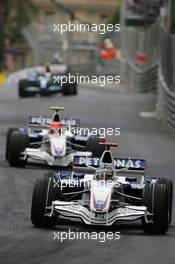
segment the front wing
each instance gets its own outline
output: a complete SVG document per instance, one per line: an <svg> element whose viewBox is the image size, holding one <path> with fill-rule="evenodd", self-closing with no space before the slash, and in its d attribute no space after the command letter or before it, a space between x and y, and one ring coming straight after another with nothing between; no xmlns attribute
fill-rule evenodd
<svg viewBox="0 0 175 264"><path fill-rule="evenodd" d="M81 205L77 205L71 202L53 201L51 207L47 207L46 210L50 210L50 214L46 214L51 216L55 210L58 214L67 219L75 219L73 218L81 219L85 224L90 225L96 225L109 226L113 225L116 221L121 221L119 220L126 221L133 221L143 217L145 217L147 221L147 213L148 215L147 208L144 206L127 206L124 208L118 208L110 212L106 213L101 213L89 211L87 208Z"/></svg>
<svg viewBox="0 0 175 264"><path fill-rule="evenodd" d="M27 157L29 159L41 162L45 162L44 163L49 165L50 166L61 166L65 167L71 165L73 161L74 153L71 153L63 157L60 157L56 159L47 152L43 150L39 149L26 148L24 152L22 153L24 156L25 159Z"/></svg>
<svg viewBox="0 0 175 264"><path fill-rule="evenodd" d="M41 162L45 162L44 163L49 165L50 166L66 167L73 164L74 156L75 155L79 155L79 154L87 156L89 156L92 154L89 152L72 152L68 154L63 157L54 158L53 156L46 151L41 149L27 148L26 148L24 152L22 153L24 160L25 158Z"/></svg>

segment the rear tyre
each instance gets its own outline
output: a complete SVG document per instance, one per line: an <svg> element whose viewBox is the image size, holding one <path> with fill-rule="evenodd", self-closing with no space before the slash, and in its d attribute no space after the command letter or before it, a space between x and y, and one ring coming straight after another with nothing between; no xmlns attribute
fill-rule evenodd
<svg viewBox="0 0 175 264"><path fill-rule="evenodd" d="M55 201L58 195L57 190L58 192L58 189L54 187L53 180L53 178L43 177L44 178L37 179L35 182L33 192L31 210L31 220L34 226L39 227L53 227L56 225L57 217L54 213L54 211L51 217L46 215L47 213L46 207L50 206L52 205L52 201Z"/></svg>
<svg viewBox="0 0 175 264"><path fill-rule="evenodd" d="M9 144L11 135L13 132L18 130L18 128L16 128L12 127L8 129L6 137L6 147L5 154L5 158L8 162L8 156L9 148Z"/></svg>
<svg viewBox="0 0 175 264"><path fill-rule="evenodd" d="M150 234L162 234L166 233L168 229L169 221L168 216L169 218L168 210L169 200L168 193L168 189L166 185L167 184L146 184L143 190L142 203L146 206L149 213L154 214L149 216L148 217L149 223L146 223L145 219L143 219L142 224L144 232Z"/></svg>
<svg viewBox="0 0 175 264"><path fill-rule="evenodd" d="M71 84L67 83L66 83L64 84L63 84L62 88L62 92L63 96L67 96L72 94L73 92L73 88Z"/></svg>
<svg viewBox="0 0 175 264"><path fill-rule="evenodd" d="M29 138L27 134L18 131L14 131L11 135L9 142L8 155L8 161L10 165L11 166L20 167L24 167L26 163L27 160L22 157L21 153L28 147L29 143Z"/></svg>
<svg viewBox="0 0 175 264"><path fill-rule="evenodd" d="M18 92L19 97L24 98L28 96L28 93L26 88L28 87L28 80L24 80L26 79L22 80L19 81Z"/></svg>
<svg viewBox="0 0 175 264"><path fill-rule="evenodd" d="M71 86L73 86L73 95L77 95L78 93L77 83L75 83Z"/></svg>
<svg viewBox="0 0 175 264"><path fill-rule="evenodd" d="M168 209L169 207L169 213L168 211L169 215L169 223L173 222L172 221L172 208L173 192L173 184L172 180L165 178L158 178L158 183L162 184L166 184L166 185L168 189L169 204Z"/></svg>
<svg viewBox="0 0 175 264"><path fill-rule="evenodd" d="M90 136L87 141L87 146L86 144L87 150L88 151L92 152L94 157L101 157L101 156L105 150L105 146L104 145L100 145L99 142L104 142L105 140L106 139L102 139L98 136Z"/></svg>

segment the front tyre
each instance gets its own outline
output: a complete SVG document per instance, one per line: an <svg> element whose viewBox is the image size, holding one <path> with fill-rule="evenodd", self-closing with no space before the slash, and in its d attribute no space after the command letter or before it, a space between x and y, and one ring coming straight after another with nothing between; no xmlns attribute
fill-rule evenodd
<svg viewBox="0 0 175 264"><path fill-rule="evenodd" d="M48 213L46 207L50 206L52 205L52 201L56 200L56 194L57 196L56 190L58 190L54 187L53 178L43 177L44 178L37 179L35 182L33 192L31 210L31 220L33 225L37 227L54 227L56 224L57 218L53 211L52 216L47 216L46 214Z"/></svg>
<svg viewBox="0 0 175 264"><path fill-rule="evenodd" d="M62 88L62 92L63 96L68 96L73 94L73 88L71 84L67 83L63 84Z"/></svg>
<svg viewBox="0 0 175 264"><path fill-rule="evenodd" d="M11 166L20 167L24 167L26 163L27 160L23 158L23 156L21 153L28 147L29 143L29 139L28 134L17 131L14 131L11 135L9 142L8 153L8 161L10 165Z"/></svg>
<svg viewBox="0 0 175 264"><path fill-rule="evenodd" d="M168 211L169 215L169 223L171 223L172 219L172 208L173 192L173 184L172 180L165 178L161 177L160 179L159 177L157 182L161 184L166 184L166 185L168 189L169 205L168 204L169 213Z"/></svg>
<svg viewBox="0 0 175 264"><path fill-rule="evenodd" d="M19 83L18 90L18 94L20 98L24 98L28 96L27 88L28 86L28 80L27 80L23 79L25 80L20 80Z"/></svg>
<svg viewBox="0 0 175 264"><path fill-rule="evenodd" d="M77 83L76 82L72 85L73 87L73 92L72 90L73 94L73 95L77 95L78 93Z"/></svg>
<svg viewBox="0 0 175 264"><path fill-rule="evenodd" d="M18 128L16 128L12 127L8 129L6 137L6 147L5 154L5 158L8 162L9 145L10 139L10 138L13 132L18 130Z"/></svg>
<svg viewBox="0 0 175 264"><path fill-rule="evenodd" d="M169 221L168 207L169 203L168 189L166 185L167 184L159 184L155 183L157 184L146 184L143 190L142 201L143 205L147 207L147 211L153 215L147 215L149 222L147 223L144 218L142 222L143 229L145 233L154 234L162 234L166 233L168 229Z"/></svg>

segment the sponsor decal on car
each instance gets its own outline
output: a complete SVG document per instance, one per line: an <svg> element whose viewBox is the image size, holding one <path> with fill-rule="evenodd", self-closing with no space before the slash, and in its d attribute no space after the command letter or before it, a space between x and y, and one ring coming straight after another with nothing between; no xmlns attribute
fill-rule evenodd
<svg viewBox="0 0 175 264"><path fill-rule="evenodd" d="M129 167L129 169L133 169L144 170L146 166L146 164L145 160L136 159L122 158L116 158L115 161L115 165L116 169L122 168ZM76 156L75 154L74 159L74 165L77 166L91 166L98 167L100 163L100 159L98 158L88 157L80 156Z"/></svg>

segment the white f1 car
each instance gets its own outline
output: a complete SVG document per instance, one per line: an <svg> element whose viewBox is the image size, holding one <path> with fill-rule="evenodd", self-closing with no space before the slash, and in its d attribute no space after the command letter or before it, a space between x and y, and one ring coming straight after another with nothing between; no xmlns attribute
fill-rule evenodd
<svg viewBox="0 0 175 264"><path fill-rule="evenodd" d="M88 225L110 226L119 221L132 221L141 219L144 233L166 233L172 217L172 198L173 186L172 181L168 179L155 177L147 178L144 176L145 172L145 160L113 158L110 147L118 145L110 142L100 143L105 145L106 149L100 158L95 158L91 155L87 156L74 156L74 172L48 172L43 178L37 179L34 186L31 211L31 220L34 225L38 227L54 227L59 219L79 219L83 222ZM81 170L78 173L77 169Z"/></svg>
<svg viewBox="0 0 175 264"><path fill-rule="evenodd" d="M104 150L104 146L98 144L102 139L97 136L92 136L91 134L79 133L80 120L75 118L64 118L62 119L57 111L64 110L64 107L57 106L50 108L55 111L55 112L52 118L43 117L39 116L29 116L28 123L28 128L9 128L7 133L6 144L6 159L11 166L24 167L29 160L37 161L41 163L44 163L50 166L58 166L63 167L72 166L74 155L88 155L92 153L96 156L100 157Z"/></svg>

